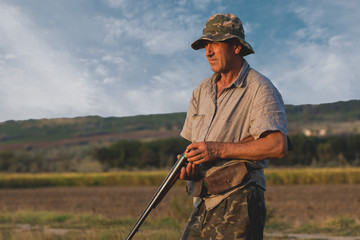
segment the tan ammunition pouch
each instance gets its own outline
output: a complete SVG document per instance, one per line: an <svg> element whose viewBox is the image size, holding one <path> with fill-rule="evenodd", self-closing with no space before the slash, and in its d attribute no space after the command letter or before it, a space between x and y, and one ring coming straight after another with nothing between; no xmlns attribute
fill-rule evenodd
<svg viewBox="0 0 360 240"><path fill-rule="evenodd" d="M241 162L234 164L218 170L203 179L206 193L209 194L216 194L224 192L233 188L241 184L244 180L248 178L248 172L244 162Z"/></svg>

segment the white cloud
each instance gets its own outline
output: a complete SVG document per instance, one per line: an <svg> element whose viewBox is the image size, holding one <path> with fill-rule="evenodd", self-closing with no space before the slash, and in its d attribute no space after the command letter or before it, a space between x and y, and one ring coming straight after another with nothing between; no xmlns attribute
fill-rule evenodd
<svg viewBox="0 0 360 240"><path fill-rule="evenodd" d="M116 89L117 94L117 98L110 104L110 108L113 115L117 116L130 115L147 114L173 112L187 111L188 106L192 91L202 79L210 75L204 75L204 72L211 74L205 58L201 60L197 57L199 64L194 65L190 60L177 61L171 62L167 68L157 75L153 76L146 85L138 85L133 88L124 89L120 88Z"/></svg>
<svg viewBox="0 0 360 240"><path fill-rule="evenodd" d="M98 65L95 70L95 73L100 76L108 76L108 69L103 65Z"/></svg>
<svg viewBox="0 0 360 240"><path fill-rule="evenodd" d="M104 0L104 1L109 7L114 8L119 8L123 7L126 2L126 0Z"/></svg>
<svg viewBox="0 0 360 240"><path fill-rule="evenodd" d="M356 76L360 74L360 71L357 65L360 60L360 45L357 40L360 36L359 32L353 23L360 20L358 14L348 10L348 6L343 6L337 3L336 6L329 4L315 4L311 1L302 3L300 8L298 4L292 4L293 11L303 22L300 28L294 30L294 34L290 36L287 40L282 41L282 45L270 51L278 51L274 54L270 53L273 58L273 62L265 66L266 70L281 91L287 103L297 104L312 103L320 103L359 98L359 94L360 84ZM342 24L339 25L338 17L334 17L334 12L336 12L336 16L341 16Z"/></svg>
<svg viewBox="0 0 360 240"><path fill-rule="evenodd" d="M258 4L245 1L239 4L217 0L208 0L199 4L199 0L150 1L112 0L103 0L97 3L86 1L44 2L40 0L33 0L31 4L25 0L0 0L0 120L88 115L115 116L182 111L187 109L191 92L202 79L212 74L202 51L194 52L189 45L201 35L201 31L209 16L218 12L242 13L247 40L255 47L256 54L247 57L251 66L268 76L281 91L286 103L297 104L327 102L359 98L360 81L356 80L359 74L360 48L359 44L360 30L355 23L360 22L360 16L357 12L360 7L360 1L313 1L295 0L285 4L280 0L260 7L270 8L265 16Z"/></svg>
<svg viewBox="0 0 360 240"><path fill-rule="evenodd" d="M197 25L201 22L196 14L190 13L184 13L184 9L179 5L165 4L160 6L155 6L156 11L142 11L137 8L131 10L128 13L130 17L123 16L115 18L113 17L106 17L100 18L103 22L106 35L104 39L105 43L115 45L124 42L132 42L137 40L147 51L150 54L171 55L185 49L188 49L190 44L196 36L200 35L200 31ZM140 4L139 8L142 9L145 7ZM173 14L181 12L181 14ZM135 15L140 12L141 14Z"/></svg>
<svg viewBox="0 0 360 240"><path fill-rule="evenodd" d="M89 112L93 108L92 104L96 90L84 77L81 71L76 68L75 63L69 54L58 51L42 38L42 31L35 26L20 9L4 3L0 3L0 51L3 52L0 75L0 98L2 103L0 109L0 121L3 120L22 118L28 118L51 117L55 115L70 115Z"/></svg>

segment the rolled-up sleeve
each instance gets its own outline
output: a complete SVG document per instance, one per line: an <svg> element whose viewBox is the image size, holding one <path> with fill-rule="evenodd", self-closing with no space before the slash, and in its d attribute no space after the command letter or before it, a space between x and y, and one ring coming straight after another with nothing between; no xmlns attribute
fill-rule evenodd
<svg viewBox="0 0 360 240"><path fill-rule="evenodd" d="M250 115L250 134L257 140L261 135L263 133L267 131L279 131L286 135L287 135L287 128L286 117L283 100L279 92L272 84L266 82L259 86L254 96L253 106Z"/></svg>
<svg viewBox="0 0 360 240"><path fill-rule="evenodd" d="M197 110L197 104L195 95L195 91L194 91L190 100L190 103L183 128L180 134L180 136L190 141L193 141L192 132L192 123L193 118L196 114Z"/></svg>

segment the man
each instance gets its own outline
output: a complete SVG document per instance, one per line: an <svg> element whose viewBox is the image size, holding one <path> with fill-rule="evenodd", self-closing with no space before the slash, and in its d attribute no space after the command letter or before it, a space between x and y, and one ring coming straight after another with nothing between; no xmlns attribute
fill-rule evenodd
<svg viewBox="0 0 360 240"><path fill-rule="evenodd" d="M283 158L287 153L287 132L286 119L282 97L269 79L252 69L243 57L254 52L250 44L246 42L241 20L232 14L217 14L210 17L203 30L203 35L190 46L196 50L205 48L205 55L214 74L200 83L198 87L194 90L181 136L192 142L187 148L186 156L189 162L186 167L182 168L180 178L188 180L187 185L189 194L194 197L194 209L181 239L262 239L266 213L264 197L265 179L263 168L267 166L267 158Z"/></svg>

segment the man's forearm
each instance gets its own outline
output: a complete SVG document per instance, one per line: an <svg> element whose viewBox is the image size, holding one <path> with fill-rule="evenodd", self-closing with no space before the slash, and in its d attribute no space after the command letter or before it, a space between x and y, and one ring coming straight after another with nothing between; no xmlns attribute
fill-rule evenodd
<svg viewBox="0 0 360 240"><path fill-rule="evenodd" d="M192 164L198 165L206 162L213 161L220 159L237 159L258 160L262 160L272 158L283 158L287 153L287 137L280 132L267 132L262 135L258 140L254 140L250 137L237 143L206 142L202 142L194 143L190 144L187 148L188 153L186 155L188 161L194 163Z"/></svg>
<svg viewBox="0 0 360 240"><path fill-rule="evenodd" d="M282 158L286 156L287 152L287 137L280 132L273 132L263 137L256 140L234 143L218 143L221 145L219 146L220 152L219 157L222 159L228 159L226 158L237 159L262 160L272 158Z"/></svg>

